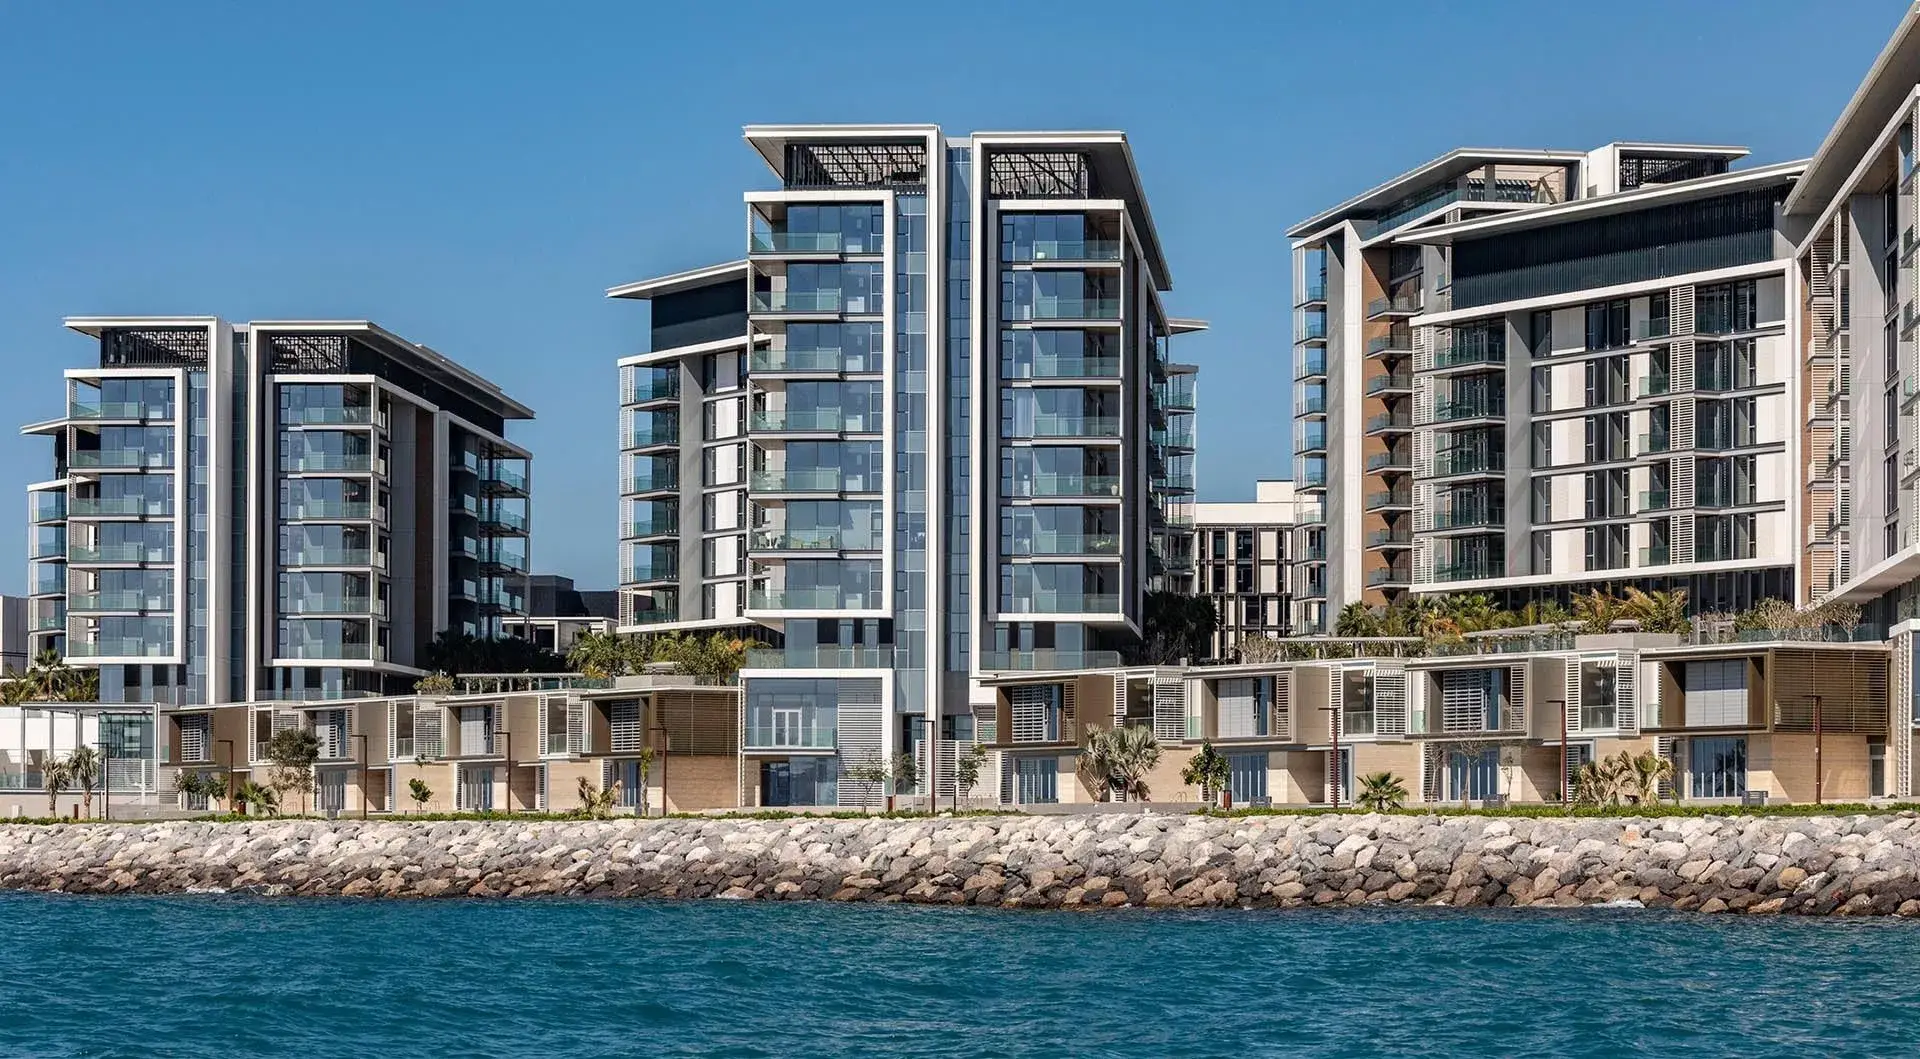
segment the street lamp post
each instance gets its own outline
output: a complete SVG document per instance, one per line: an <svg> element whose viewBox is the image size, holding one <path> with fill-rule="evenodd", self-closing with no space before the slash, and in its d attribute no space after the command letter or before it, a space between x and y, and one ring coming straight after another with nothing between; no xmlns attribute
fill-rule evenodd
<svg viewBox="0 0 1920 1059"><path fill-rule="evenodd" d="M667 753L670 742L670 736L663 724L655 727L650 731L659 734L659 749L657 754L661 776L662 806L661 814L663 818L668 814L667 801ZM643 774L640 778L641 793L640 815L645 815L646 807L646 778Z"/></svg>
<svg viewBox="0 0 1920 1059"><path fill-rule="evenodd" d="M1813 711L1813 732L1815 741L1814 752L1814 789L1816 805L1823 804L1823 756L1822 696L1817 693L1812 695Z"/></svg>
<svg viewBox="0 0 1920 1059"><path fill-rule="evenodd" d="M1331 800L1331 808L1337 811L1340 807L1341 795L1341 784L1344 772L1339 738L1340 732L1340 706L1326 706L1319 709L1329 714L1332 749L1332 761L1330 782Z"/></svg>
<svg viewBox="0 0 1920 1059"><path fill-rule="evenodd" d="M230 739L217 739L216 748L223 745L227 748L224 772L226 779L226 800L229 813L233 808L234 781L232 776L234 752L234 741Z"/></svg>
<svg viewBox="0 0 1920 1059"><path fill-rule="evenodd" d="M361 820L367 819L368 785L368 736L364 733L350 734L350 739L360 741L360 751L359 756Z"/></svg>
<svg viewBox="0 0 1920 1059"><path fill-rule="evenodd" d="M514 763L511 748L512 732L509 730L498 733L504 741L503 754L505 762L504 766L505 786L503 801L505 815L512 816L512 771Z"/></svg>
<svg viewBox="0 0 1920 1059"><path fill-rule="evenodd" d="M1570 792L1571 784L1568 769L1569 706L1566 699L1549 699L1548 704L1558 704L1560 708L1560 750L1561 800L1563 810L1570 807Z"/></svg>

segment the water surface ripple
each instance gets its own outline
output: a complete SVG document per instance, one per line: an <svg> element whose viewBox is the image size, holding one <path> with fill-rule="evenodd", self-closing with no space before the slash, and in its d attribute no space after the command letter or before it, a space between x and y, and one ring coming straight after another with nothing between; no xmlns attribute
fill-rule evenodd
<svg viewBox="0 0 1920 1059"><path fill-rule="evenodd" d="M1920 1042L1920 1007L1911 998L1920 970L1920 925L1903 921L1709 917L1627 910L1523 911L1372 910L1065 913L814 904L480 901L383 902L268 900L228 896L98 898L0 894L0 1056L1030 1056L1192 1057L1207 1056L1895 1054Z"/></svg>

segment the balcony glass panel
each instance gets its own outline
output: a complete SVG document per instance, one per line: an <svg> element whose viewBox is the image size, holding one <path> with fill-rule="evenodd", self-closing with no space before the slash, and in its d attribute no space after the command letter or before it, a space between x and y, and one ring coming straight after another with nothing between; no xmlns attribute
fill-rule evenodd
<svg viewBox="0 0 1920 1059"><path fill-rule="evenodd" d="M29 493L31 519L35 522L50 522L62 520L67 517L67 492L63 490L42 490Z"/></svg>
<svg viewBox="0 0 1920 1059"><path fill-rule="evenodd" d="M621 554L620 580L623 585L677 579L679 571L677 543L663 544L644 544L629 542L622 545Z"/></svg>
<svg viewBox="0 0 1920 1059"><path fill-rule="evenodd" d="M1003 565L1001 609L1009 613L1116 613L1119 609L1119 569L1112 565L1053 564L1036 563Z"/></svg>
<svg viewBox="0 0 1920 1059"><path fill-rule="evenodd" d="M875 609L881 606L881 563L877 560L790 559L778 566L783 582L759 584L752 590L750 604L756 609L812 610Z"/></svg>
<svg viewBox="0 0 1920 1059"><path fill-rule="evenodd" d="M885 544L884 521L881 505L873 501L790 501L780 510L785 523L759 527L753 535L753 548L765 550L880 550Z"/></svg>
<svg viewBox="0 0 1920 1059"><path fill-rule="evenodd" d="M636 413L629 417L629 428L625 439L627 448L640 448L677 443L679 434L679 415L676 409Z"/></svg>
<svg viewBox="0 0 1920 1059"><path fill-rule="evenodd" d="M1000 259L1004 262L1022 263L1040 261L1118 261L1122 250L1117 231L1104 229L1082 214L1046 214L1018 212L1002 215L1000 232Z"/></svg>
<svg viewBox="0 0 1920 1059"><path fill-rule="evenodd" d="M1007 320L1090 319L1118 319L1120 315L1119 284L1115 276L1070 270L1003 272L1001 276L1001 319Z"/></svg>
<svg viewBox="0 0 1920 1059"><path fill-rule="evenodd" d="M680 368L676 365L665 366L632 365L622 368L622 404L635 404L677 398L680 392Z"/></svg>
<svg viewBox="0 0 1920 1059"><path fill-rule="evenodd" d="M169 378L122 378L74 381L69 406L69 417L79 419L172 419L175 413L174 382Z"/></svg>
<svg viewBox="0 0 1920 1059"><path fill-rule="evenodd" d="M813 204L791 203L786 205L784 218L772 222L754 212L751 246L753 252L876 254L884 252L885 208L876 203L851 203Z"/></svg>
<svg viewBox="0 0 1920 1059"><path fill-rule="evenodd" d="M885 288L885 276L882 264L861 262L825 263L796 262L787 266L785 289L757 289L752 296L755 311L878 313L882 311ZM759 282L770 282L763 276Z"/></svg>
<svg viewBox="0 0 1920 1059"><path fill-rule="evenodd" d="M762 492L878 492L882 490L884 465L883 447L876 442L793 441L784 446L785 466L757 468L751 476L751 489Z"/></svg>
<svg viewBox="0 0 1920 1059"><path fill-rule="evenodd" d="M282 619L278 624L275 653L280 658L361 660L373 657L369 640L370 628L368 621L352 619Z"/></svg>
<svg viewBox="0 0 1920 1059"><path fill-rule="evenodd" d="M795 322L785 326L783 348L756 348L750 360L752 371L834 371L852 373L878 372L882 370L883 326L875 323L823 323Z"/></svg>
<svg viewBox="0 0 1920 1059"><path fill-rule="evenodd" d="M1070 329L1043 329L1039 330L1008 330L1001 333L1001 367L1003 379L1118 378L1121 373L1118 337L1113 331L1094 332Z"/></svg>

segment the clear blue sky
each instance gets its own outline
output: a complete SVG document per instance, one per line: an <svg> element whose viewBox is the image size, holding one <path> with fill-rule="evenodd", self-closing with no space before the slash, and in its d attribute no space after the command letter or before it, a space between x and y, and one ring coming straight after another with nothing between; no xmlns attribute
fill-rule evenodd
<svg viewBox="0 0 1920 1059"><path fill-rule="evenodd" d="M1176 281L1170 311L1213 321L1180 355L1201 364L1201 498L1248 496L1255 478L1289 476L1288 224L1459 144L1583 148L1621 138L1746 144L1758 163L1809 155L1902 15L1896 0L1623 0L1598 7L1537 2L1338 4L995 3L896 5L874 12L759 3L101 3L0 0L0 364L0 469L0 557L25 555L21 486L48 473L50 444L10 428L58 413L60 369L89 362L94 350L58 325L71 314L216 314L228 318L368 318L467 363L539 412L517 435L536 452L534 566L605 588L615 579L615 357L644 349L646 308L603 298L608 285L736 257L742 249L742 190L770 180L739 128L754 122L937 122L948 129L1119 128L1129 132ZM0 591L23 591L25 559L0 558Z"/></svg>

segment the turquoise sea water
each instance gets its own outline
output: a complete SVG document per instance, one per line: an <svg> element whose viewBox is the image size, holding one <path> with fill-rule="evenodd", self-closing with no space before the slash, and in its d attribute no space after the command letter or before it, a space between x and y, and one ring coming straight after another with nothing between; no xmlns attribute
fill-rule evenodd
<svg viewBox="0 0 1920 1059"><path fill-rule="evenodd" d="M271 900L226 896L154 898L0 895L0 1056L878 1056L1663 1055L1894 1055L1920 1043L1920 925L1905 922L1697 917L1628 910L1453 912L1443 910L1041 913L810 904L582 902L373 902Z"/></svg>

